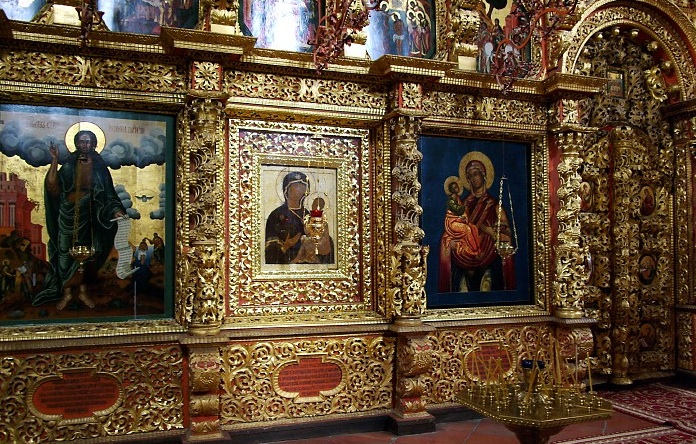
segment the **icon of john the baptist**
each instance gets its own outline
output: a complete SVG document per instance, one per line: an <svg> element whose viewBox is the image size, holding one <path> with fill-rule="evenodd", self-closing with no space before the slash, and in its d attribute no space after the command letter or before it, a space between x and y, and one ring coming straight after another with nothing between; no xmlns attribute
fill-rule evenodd
<svg viewBox="0 0 696 444"><path fill-rule="evenodd" d="M72 289L77 289L77 298L88 307L93 308L95 303L88 293L87 284L105 261L113 247L117 226L114 220L125 215L126 211L114 188L111 175L97 148L104 148L104 138L100 128L86 121L72 126L66 137L66 146L75 148L59 168L58 148L53 144L48 148L52 159L45 180L46 227L49 235L48 249L50 268L47 274L44 289L33 299L33 306L56 301L58 310L63 310L75 295ZM84 267L71 254L72 247L84 247L93 253L84 261ZM73 131L74 138L69 140Z"/></svg>
<svg viewBox="0 0 696 444"><path fill-rule="evenodd" d="M438 289L440 293L456 292L487 291L514 289L515 285L514 270L514 259L510 257L503 261L496 250L496 239L498 235L501 242L511 242L511 232L506 211L499 209L499 200L487 192L493 183L494 168L490 159L483 153L475 151L467 154L460 160L459 176L449 176L444 183L444 190L448 197L444 221L444 230L441 237L440 248ZM462 187L470 192L462 198Z"/></svg>

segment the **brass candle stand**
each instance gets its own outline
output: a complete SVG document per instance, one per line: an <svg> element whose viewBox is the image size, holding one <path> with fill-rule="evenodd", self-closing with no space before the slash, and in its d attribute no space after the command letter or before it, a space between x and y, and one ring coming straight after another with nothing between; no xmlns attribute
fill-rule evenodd
<svg viewBox="0 0 696 444"><path fill-rule="evenodd" d="M595 395L590 385L590 391L586 392L580 384L563 384L556 380L547 383L549 374L544 371L545 365L544 361L527 361L522 362L524 381L509 382L501 379L486 378L487 380L470 385L456 396L459 402L472 410L503 424L516 435L522 444L546 444L551 436L558 433L566 426L583 422L609 418L612 413L611 403ZM488 377L492 372L487 372Z"/></svg>

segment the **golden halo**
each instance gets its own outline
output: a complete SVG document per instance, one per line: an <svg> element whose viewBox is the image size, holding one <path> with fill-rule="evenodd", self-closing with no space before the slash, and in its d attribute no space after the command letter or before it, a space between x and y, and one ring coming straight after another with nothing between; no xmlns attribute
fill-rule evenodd
<svg viewBox="0 0 696 444"><path fill-rule="evenodd" d="M278 197L280 202L285 202L285 197L282 183L286 175L295 172L299 172L303 173L307 177L307 181L309 185L308 190L305 199L310 195L310 192L315 192L312 190L316 190L316 182L313 174L309 172L304 170L300 167L297 168L287 167L279 171L276 177L276 193Z"/></svg>
<svg viewBox="0 0 696 444"><path fill-rule="evenodd" d="M485 187L487 191L493 184L495 173L493 165L490 159L484 154L478 151L473 151L466 154L461 160L459 166L459 174L461 183L465 189L470 191L470 185L466 177L466 167L470 161L475 160L480 161L484 166L486 170L486 180Z"/></svg>
<svg viewBox="0 0 696 444"><path fill-rule="evenodd" d="M444 182L444 191L447 196L448 196L452 193L449 191L449 187L451 183L455 182L459 185L460 189L460 191L465 187L462 180L457 176L449 176Z"/></svg>
<svg viewBox="0 0 696 444"><path fill-rule="evenodd" d="M105 136L103 130L97 125L91 122L77 122L68 129L65 135L65 142L67 149L71 152L76 150L74 139L76 134L80 131L85 130L90 131L95 134L97 141L97 145L94 151L99 152L105 147Z"/></svg>

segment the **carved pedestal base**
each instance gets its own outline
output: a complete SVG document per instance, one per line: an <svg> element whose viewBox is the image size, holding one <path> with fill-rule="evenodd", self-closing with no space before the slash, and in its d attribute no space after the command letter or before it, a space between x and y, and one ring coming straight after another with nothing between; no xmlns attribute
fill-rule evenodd
<svg viewBox="0 0 696 444"><path fill-rule="evenodd" d="M396 435L405 435L427 433L433 432L436 430L435 417L425 411L424 413L411 414L402 416L392 414L388 417L387 424L387 429L392 433Z"/></svg>

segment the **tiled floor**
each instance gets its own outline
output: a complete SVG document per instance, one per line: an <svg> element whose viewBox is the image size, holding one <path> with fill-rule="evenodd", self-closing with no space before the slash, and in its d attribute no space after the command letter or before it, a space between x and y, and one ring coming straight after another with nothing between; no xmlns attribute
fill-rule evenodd
<svg viewBox="0 0 696 444"><path fill-rule="evenodd" d="M274 444L422 444L518 444L519 442L513 433L494 421L485 418L458 422L442 422L437 424L436 432L415 435L397 436L385 431L335 435L323 437L281 441L273 441ZM569 426L557 434L551 437L549 443L555 443L573 439L605 435L613 433L657 427L657 424L646 421L618 412L613 412L612 419L585 423Z"/></svg>

